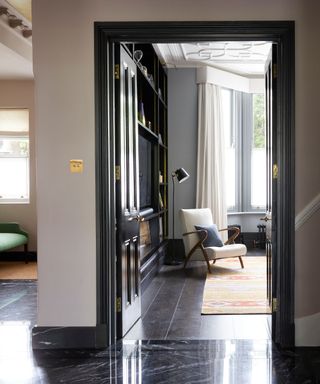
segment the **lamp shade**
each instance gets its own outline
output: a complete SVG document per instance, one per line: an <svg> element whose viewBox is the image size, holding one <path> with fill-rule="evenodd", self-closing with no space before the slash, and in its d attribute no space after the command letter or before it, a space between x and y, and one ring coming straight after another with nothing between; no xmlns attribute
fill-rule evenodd
<svg viewBox="0 0 320 384"><path fill-rule="evenodd" d="M189 175L184 168L180 168L175 171L174 170L174 174L180 184L181 183L185 181L185 180L189 178Z"/></svg>

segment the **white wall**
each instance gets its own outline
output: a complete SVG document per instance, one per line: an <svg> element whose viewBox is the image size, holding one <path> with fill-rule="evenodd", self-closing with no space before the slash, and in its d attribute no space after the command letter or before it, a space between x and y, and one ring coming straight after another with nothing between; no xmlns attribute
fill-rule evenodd
<svg viewBox="0 0 320 384"><path fill-rule="evenodd" d="M320 52L318 47L320 3L312 0L242 0L224 0L183 1L175 0L139 0L135 1L123 0L68 0L33 0L33 23L34 69L36 81L36 100L38 191L39 316L37 321L41 325L93 325L96 320L95 226L94 141L94 21L159 20L165 21L184 20L296 20L296 207L298 213L320 192L320 174L315 166L319 163L319 146L320 136L318 110L318 90L320 86ZM320 312L320 300L308 297L306 293L318 280L320 265L317 242L310 242L309 233L301 228L298 232L296 248L297 268L306 260L312 266L307 277L296 270L296 317L309 316ZM68 171L68 160L74 157L84 159L85 171L82 175L70 175ZM307 255L303 245L308 243ZM311 302L306 309L305 301Z"/></svg>
<svg viewBox="0 0 320 384"><path fill-rule="evenodd" d="M29 251L37 251L37 241L36 237L37 233L36 210L36 180L35 157L35 126L34 95L34 84L33 80L2 80L0 83L0 108L25 108L29 109L29 126L30 148L30 203L26 204L0 204L0 222L17 222L29 233ZM22 246L19 250L23 250Z"/></svg>

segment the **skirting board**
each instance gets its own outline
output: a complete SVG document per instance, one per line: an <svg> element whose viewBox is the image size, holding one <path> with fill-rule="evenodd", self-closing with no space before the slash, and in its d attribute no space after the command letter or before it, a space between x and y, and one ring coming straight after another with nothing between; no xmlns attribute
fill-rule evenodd
<svg viewBox="0 0 320 384"><path fill-rule="evenodd" d="M9 252L5 251L0 253L0 261L25 261L26 259L26 253L22 251L15 251ZM27 260L30 261L37 261L37 252L33 251L31 251L27 253Z"/></svg>
<svg viewBox="0 0 320 384"><path fill-rule="evenodd" d="M314 313L316 314L295 319L295 345L299 347L320 347L320 313Z"/></svg>
<svg viewBox="0 0 320 384"><path fill-rule="evenodd" d="M32 348L35 349L99 349L107 347L107 326L104 324L102 325L84 327L60 326L55 327L35 326L32 330Z"/></svg>

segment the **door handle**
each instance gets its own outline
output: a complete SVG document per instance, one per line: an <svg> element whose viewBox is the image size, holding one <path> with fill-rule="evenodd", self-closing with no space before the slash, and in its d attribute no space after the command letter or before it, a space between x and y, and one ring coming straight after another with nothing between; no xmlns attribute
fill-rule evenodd
<svg viewBox="0 0 320 384"><path fill-rule="evenodd" d="M272 219L267 217L267 216L264 217L259 219L266 222L273 220Z"/></svg>
<svg viewBox="0 0 320 384"><path fill-rule="evenodd" d="M140 214L136 214L138 215L132 216L129 218L128 219L129 222L131 222L135 220L138 222L143 222L145 220L144 217L143 218Z"/></svg>

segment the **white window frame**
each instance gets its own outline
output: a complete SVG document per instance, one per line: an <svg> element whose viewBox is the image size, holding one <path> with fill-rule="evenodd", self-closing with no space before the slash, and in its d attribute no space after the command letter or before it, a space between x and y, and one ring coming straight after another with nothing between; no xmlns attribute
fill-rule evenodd
<svg viewBox="0 0 320 384"><path fill-rule="evenodd" d="M18 139L20 138L28 140L28 146L29 148L28 155L24 157L27 159L27 169L26 174L27 186L27 196L19 198L10 197L10 198L0 197L0 204L30 204L30 130L26 131L0 131L0 138L7 139L12 139L10 138ZM10 109L19 111L20 110L27 110L29 116L30 111L26 108L1 108L1 110L6 110ZM5 156L1 156L0 152L0 158L6 158ZM23 156L19 156L18 158L23 158ZM30 126L28 120L28 126Z"/></svg>
<svg viewBox="0 0 320 384"><path fill-rule="evenodd" d="M236 170L235 175L235 207L228 207L228 213L261 213L265 211L265 206L257 207L251 205L251 155L253 132L253 94L249 93L235 91L231 89L226 89L231 92L231 121L233 133L235 136L235 166ZM243 170L247 170L247 172L243 172Z"/></svg>

